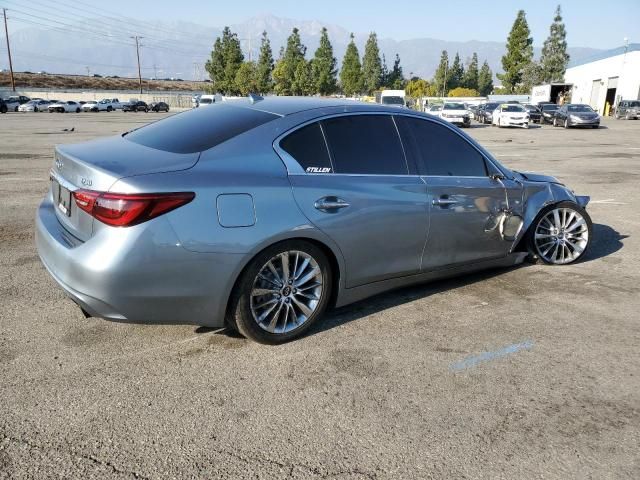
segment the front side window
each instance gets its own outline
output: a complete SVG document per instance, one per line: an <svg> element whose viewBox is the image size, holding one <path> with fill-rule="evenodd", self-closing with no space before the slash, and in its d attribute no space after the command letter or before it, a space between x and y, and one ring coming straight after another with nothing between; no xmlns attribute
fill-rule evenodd
<svg viewBox="0 0 640 480"><path fill-rule="evenodd" d="M483 156L465 139L447 127L432 121L409 117L399 117L399 123L404 140L408 150L415 156L419 174L428 176L487 177L486 165Z"/></svg>
<svg viewBox="0 0 640 480"><path fill-rule="evenodd" d="M396 128L391 115L353 115L327 119L322 122L330 152L335 173L356 174L399 175L408 173L404 154Z"/></svg>
<svg viewBox="0 0 640 480"><path fill-rule="evenodd" d="M296 160L307 173L329 173L333 172L329 155L320 125L319 123L314 123L303 127L295 131L283 139L280 143L280 147Z"/></svg>

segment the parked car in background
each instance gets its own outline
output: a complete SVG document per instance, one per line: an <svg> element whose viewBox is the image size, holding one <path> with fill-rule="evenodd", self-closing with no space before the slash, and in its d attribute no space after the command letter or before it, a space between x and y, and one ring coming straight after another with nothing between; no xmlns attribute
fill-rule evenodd
<svg viewBox="0 0 640 480"><path fill-rule="evenodd" d="M197 108L199 105L199 100L201 95L197 94L192 96L191 101L192 108Z"/></svg>
<svg viewBox="0 0 640 480"><path fill-rule="evenodd" d="M596 129L600 127L600 116L589 105L583 104L567 104L559 108L555 113L553 124L555 126L563 126L564 128L575 127L588 127Z"/></svg>
<svg viewBox="0 0 640 480"><path fill-rule="evenodd" d="M169 106L167 103L163 102L153 102L149 104L149 110L156 112L164 111L165 112L169 112Z"/></svg>
<svg viewBox="0 0 640 480"><path fill-rule="evenodd" d="M204 106L208 106L214 104L216 101L215 95L201 95L199 98L196 106L199 107Z"/></svg>
<svg viewBox="0 0 640 480"><path fill-rule="evenodd" d="M406 95L405 90L396 90L391 89L387 90L382 90L380 94L380 103L383 105L393 106L402 108L406 107L405 99Z"/></svg>
<svg viewBox="0 0 640 480"><path fill-rule="evenodd" d="M112 98L110 99L103 99L98 102L99 111L107 111L109 112L115 110L123 110L123 105L118 98Z"/></svg>
<svg viewBox="0 0 640 480"><path fill-rule="evenodd" d="M28 102L31 100L29 97L24 96L20 95L21 96L12 96L8 97L5 101L8 111L12 111L17 112L19 106Z"/></svg>
<svg viewBox="0 0 640 480"><path fill-rule="evenodd" d="M74 112L77 113L81 112L82 108L82 105L75 101L59 101L61 102L51 103L48 107L48 111L51 113L55 112L60 113Z"/></svg>
<svg viewBox="0 0 640 480"><path fill-rule="evenodd" d="M444 120L461 127L469 127L471 123L470 111L468 111L463 103L453 102L444 102L442 109L439 113L439 116Z"/></svg>
<svg viewBox="0 0 640 480"><path fill-rule="evenodd" d="M542 113L539 108L535 105L529 104L524 104L523 107L525 108L529 115L530 121L533 123L541 123Z"/></svg>
<svg viewBox="0 0 640 480"><path fill-rule="evenodd" d="M33 99L28 102L23 104L18 107L18 112L42 112L47 111L47 107L50 105L50 101L42 99Z"/></svg>
<svg viewBox="0 0 640 480"><path fill-rule="evenodd" d="M482 105L481 106L477 114L479 123L488 124L492 123L493 116L493 112L500 104L497 102L489 102Z"/></svg>
<svg viewBox="0 0 640 480"><path fill-rule="evenodd" d="M237 329L242 335L259 342L276 345L300 336L320 320L327 306L344 306L389 289L483 269L520 264L530 253L546 264L567 265L582 259L592 240L592 223L585 209L588 201L551 176L511 171L463 131L438 118L406 109L334 99L269 97L258 101L239 100L181 113L117 136L55 147L50 187L36 214L35 238L40 258L52 276L88 315L128 322L183 323Z"/></svg>
<svg viewBox="0 0 640 480"><path fill-rule="evenodd" d="M149 109L147 104L143 101L135 101L135 100L124 104L123 109L124 112L127 112L131 111L136 112L141 111L148 112Z"/></svg>
<svg viewBox="0 0 640 480"><path fill-rule="evenodd" d="M511 126L524 128L528 128L530 118L526 109L521 105L517 103L506 103L500 105L493 111L492 118L492 125L500 127L511 127Z"/></svg>
<svg viewBox="0 0 640 480"><path fill-rule="evenodd" d="M81 106L82 111L87 112L98 112L99 110L97 101L87 101Z"/></svg>
<svg viewBox="0 0 640 480"><path fill-rule="evenodd" d="M427 107L426 112L431 114L434 115L438 116L440 111L442 110L442 104L432 104Z"/></svg>
<svg viewBox="0 0 640 480"><path fill-rule="evenodd" d="M2 99L0 97L0 113L2 114L7 113L8 109L6 102Z"/></svg>
<svg viewBox="0 0 640 480"><path fill-rule="evenodd" d="M545 123L552 124L556 113L559 108L559 106L555 104L551 103L543 103L540 108L542 114L541 123Z"/></svg>
<svg viewBox="0 0 640 480"><path fill-rule="evenodd" d="M627 120L636 119L640 118L640 101L636 100L621 100L618 105L615 112L615 119L621 119L623 118Z"/></svg>

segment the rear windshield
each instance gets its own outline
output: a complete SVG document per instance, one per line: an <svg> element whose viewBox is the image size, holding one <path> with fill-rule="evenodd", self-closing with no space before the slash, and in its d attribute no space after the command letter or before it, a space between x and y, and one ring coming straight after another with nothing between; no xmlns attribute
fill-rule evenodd
<svg viewBox="0 0 640 480"><path fill-rule="evenodd" d="M559 109L558 105L554 104L546 104L542 105L542 110L547 111L554 111Z"/></svg>
<svg viewBox="0 0 640 480"><path fill-rule="evenodd" d="M444 110L465 110L465 108L464 104L458 103L445 103L443 109Z"/></svg>
<svg viewBox="0 0 640 480"><path fill-rule="evenodd" d="M127 133L124 138L133 142L156 149L177 153L189 153L200 152L211 148L231 138L277 118L277 115L247 108L237 107L221 104L214 104L209 108L195 109L169 117Z"/></svg>

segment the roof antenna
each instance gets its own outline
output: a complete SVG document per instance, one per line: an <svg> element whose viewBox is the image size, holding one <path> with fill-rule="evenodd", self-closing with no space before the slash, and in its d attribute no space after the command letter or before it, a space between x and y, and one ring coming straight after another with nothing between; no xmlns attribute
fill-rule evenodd
<svg viewBox="0 0 640 480"><path fill-rule="evenodd" d="M250 93L249 92L248 97L250 101L252 105L253 104L259 101L264 100L264 97L254 93Z"/></svg>

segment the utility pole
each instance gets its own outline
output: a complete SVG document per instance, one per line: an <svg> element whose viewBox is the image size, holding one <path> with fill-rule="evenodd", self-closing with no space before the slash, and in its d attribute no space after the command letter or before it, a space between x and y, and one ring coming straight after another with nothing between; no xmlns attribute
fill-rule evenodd
<svg viewBox="0 0 640 480"><path fill-rule="evenodd" d="M12 60L10 48L8 30L7 23L6 8L3 8L4 22L5 31L7 48L9 64L11 81L12 91L15 92L15 82L13 69L12 64Z"/></svg>
<svg viewBox="0 0 640 480"><path fill-rule="evenodd" d="M137 61L138 69L139 85L141 95L143 93L142 86L141 69L140 65L139 44L139 40L143 38L136 35L129 38L134 38L136 43L136 47Z"/></svg>

